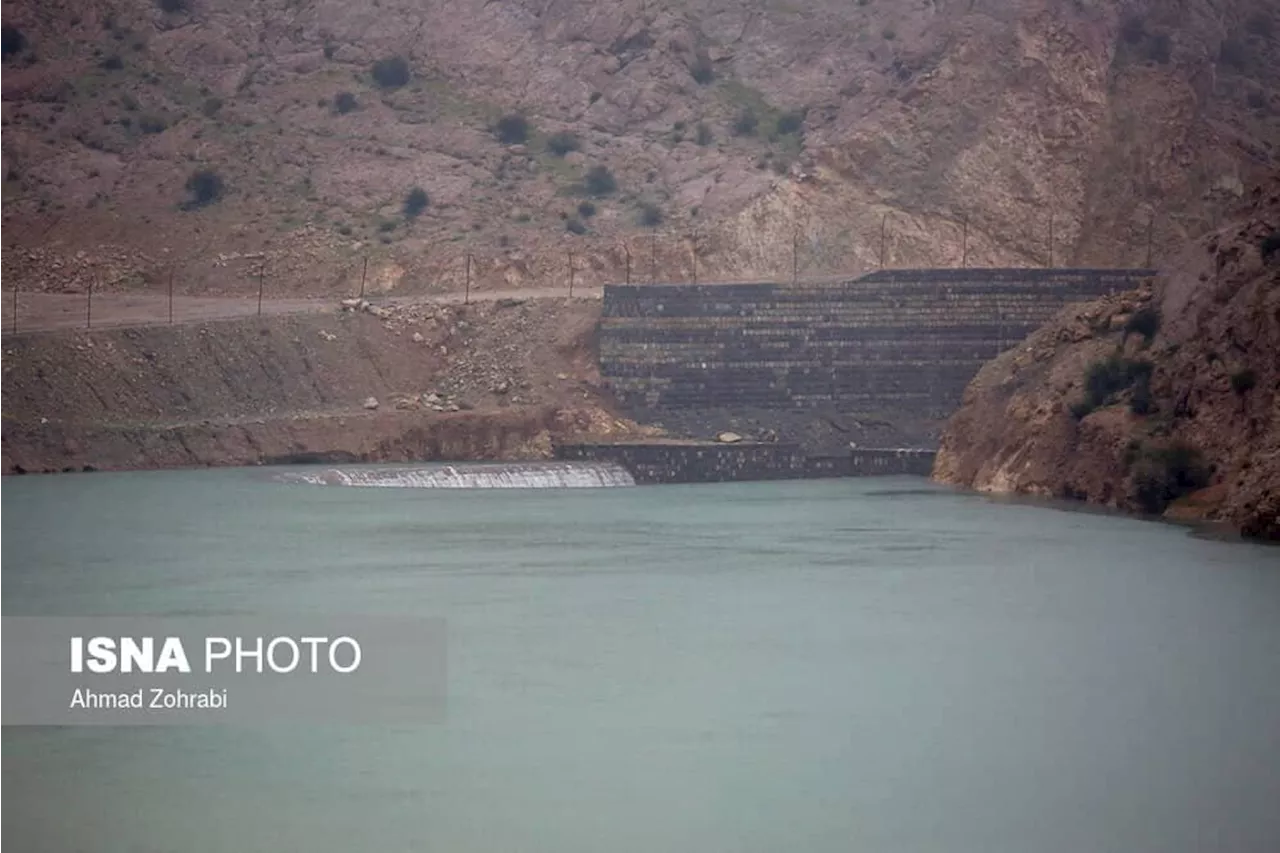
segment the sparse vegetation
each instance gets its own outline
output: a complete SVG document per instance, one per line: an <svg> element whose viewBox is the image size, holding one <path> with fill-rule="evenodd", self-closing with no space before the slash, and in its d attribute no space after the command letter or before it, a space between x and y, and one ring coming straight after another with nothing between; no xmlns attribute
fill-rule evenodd
<svg viewBox="0 0 1280 853"><path fill-rule="evenodd" d="M1254 89L1249 92L1246 97L1246 102L1249 107L1256 111L1262 111L1266 109L1267 105L1267 99L1265 93L1259 89Z"/></svg>
<svg viewBox="0 0 1280 853"><path fill-rule="evenodd" d="M1248 46L1240 39L1233 37L1229 37L1220 44L1218 59L1220 64L1238 71L1244 71L1249 67L1251 55Z"/></svg>
<svg viewBox="0 0 1280 853"><path fill-rule="evenodd" d="M1273 256L1280 255L1280 230L1274 230L1264 238L1260 245L1260 253L1264 262L1269 262Z"/></svg>
<svg viewBox="0 0 1280 853"><path fill-rule="evenodd" d="M1253 389L1256 385L1257 381L1257 373L1251 368L1244 368L1233 373L1230 378L1231 385L1234 392L1238 395L1242 395Z"/></svg>
<svg viewBox="0 0 1280 853"><path fill-rule="evenodd" d="M592 196L599 197L611 194L617 190L617 181L607 166L601 164L591 167L585 174L583 180L583 186L586 192Z"/></svg>
<svg viewBox="0 0 1280 853"><path fill-rule="evenodd" d="M577 218L571 217L565 220L566 231L578 235L586 234L588 229L584 223Z"/></svg>
<svg viewBox="0 0 1280 853"><path fill-rule="evenodd" d="M707 85L714 81L715 78L714 69L710 59L705 53L699 52L690 67L690 71L691 75L696 82L701 85Z"/></svg>
<svg viewBox="0 0 1280 853"><path fill-rule="evenodd" d="M372 65L371 73L374 80L379 86L385 89L396 89L402 87L408 83L411 77L411 71L408 61L399 55L378 60Z"/></svg>
<svg viewBox="0 0 1280 853"><path fill-rule="evenodd" d="M663 222L664 216L661 208L651 202L645 202L640 205L637 218L638 224L645 227L655 227Z"/></svg>
<svg viewBox="0 0 1280 853"><path fill-rule="evenodd" d="M354 93L344 91L337 94L333 100L333 108L336 113L341 114L347 114L357 109L359 105Z"/></svg>
<svg viewBox="0 0 1280 853"><path fill-rule="evenodd" d="M882 37L886 40L891 41L896 38L896 32L894 29L886 27L886 28L882 30Z"/></svg>
<svg viewBox="0 0 1280 853"><path fill-rule="evenodd" d="M1154 306L1145 306L1134 312L1128 319L1123 328L1123 335L1126 339L1130 334L1140 334L1148 344L1155 337L1160 325L1160 313Z"/></svg>
<svg viewBox="0 0 1280 853"><path fill-rule="evenodd" d="M1127 17L1121 25L1120 34L1123 41L1132 45L1139 45L1146 37L1145 25L1142 19L1135 15Z"/></svg>
<svg viewBox="0 0 1280 853"><path fill-rule="evenodd" d="M1133 481L1133 497L1144 511L1151 513L1160 513L1173 501L1208 484L1211 475L1197 449L1184 443L1176 443L1165 447L1143 447L1137 451Z"/></svg>
<svg viewBox="0 0 1280 853"><path fill-rule="evenodd" d="M1170 61L1172 52L1172 41L1167 33L1158 33L1153 35L1145 42L1145 57L1150 61L1159 64L1166 64Z"/></svg>
<svg viewBox="0 0 1280 853"><path fill-rule="evenodd" d="M103 59L99 64L100 68L110 71L121 70L125 67L121 56L113 54Z"/></svg>
<svg viewBox="0 0 1280 853"><path fill-rule="evenodd" d="M223 179L216 171L209 169L202 169L194 172L189 176L185 184L189 197L184 207L188 209L193 209L203 207L220 200L225 190Z"/></svg>
<svg viewBox="0 0 1280 853"><path fill-rule="evenodd" d="M567 131L561 131L551 135L547 140L547 150L556 156L562 157L571 152L579 150L580 143L576 135Z"/></svg>
<svg viewBox="0 0 1280 853"><path fill-rule="evenodd" d="M201 106L201 113L207 117L213 117L220 111L223 105L222 99L216 96L210 96L205 99Z"/></svg>
<svg viewBox="0 0 1280 853"><path fill-rule="evenodd" d="M597 211L596 205L592 202L588 200L584 200L578 204L577 209L579 214L582 218L587 219L595 215Z"/></svg>
<svg viewBox="0 0 1280 853"><path fill-rule="evenodd" d="M27 38L19 28L5 23L0 29L0 50L3 58L7 59L22 52L27 47Z"/></svg>
<svg viewBox="0 0 1280 853"><path fill-rule="evenodd" d="M1116 353L1105 359L1092 363L1086 371L1084 382L1084 398L1070 408L1077 420L1113 402L1115 396L1137 385L1141 389L1139 396L1146 396L1146 402L1139 407L1146 409L1139 414L1145 414L1150 410L1149 381L1154 366L1148 361L1126 359Z"/></svg>
<svg viewBox="0 0 1280 853"><path fill-rule="evenodd" d="M420 187L413 187L409 192L406 197L403 204L403 210L404 216L408 219L412 219L418 216L428 208L430 202L428 194Z"/></svg>
<svg viewBox="0 0 1280 853"><path fill-rule="evenodd" d="M699 123L696 130L695 137L695 142L700 146L706 146L710 144L714 141L714 135L709 126L704 123Z"/></svg>
<svg viewBox="0 0 1280 853"><path fill-rule="evenodd" d="M176 14L182 12L187 11L189 7L189 0L157 0L157 6L164 12L168 14Z"/></svg>
<svg viewBox="0 0 1280 853"><path fill-rule="evenodd" d="M1270 40L1274 33L1274 23L1272 17L1268 14L1264 12L1260 12L1251 16L1245 24L1245 29L1249 34L1257 36L1264 39Z"/></svg>
<svg viewBox="0 0 1280 853"><path fill-rule="evenodd" d="M143 114L138 121L138 127L141 132L145 134L158 134L167 129L168 123L164 117L154 114Z"/></svg>
<svg viewBox="0 0 1280 853"><path fill-rule="evenodd" d="M783 113L779 115L775 123L776 135L787 135L796 134L802 131L806 113L802 110L794 110Z"/></svg>
<svg viewBox="0 0 1280 853"><path fill-rule="evenodd" d="M747 108L742 111L735 119L731 127L735 136L753 136L757 131L759 120L754 110Z"/></svg>
<svg viewBox="0 0 1280 853"><path fill-rule="evenodd" d="M493 133L498 140L505 144L523 144L529 139L530 127L527 118L519 112L512 112L504 115L498 119L493 128Z"/></svg>

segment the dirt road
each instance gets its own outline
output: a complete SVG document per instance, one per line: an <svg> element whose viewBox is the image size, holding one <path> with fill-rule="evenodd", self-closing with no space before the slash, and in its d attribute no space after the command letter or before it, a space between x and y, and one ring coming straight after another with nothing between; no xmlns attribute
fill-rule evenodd
<svg viewBox="0 0 1280 853"><path fill-rule="evenodd" d="M63 329L121 327L192 323L227 318L254 316L260 312L257 298L174 296L171 307L166 293L94 294L91 304L86 294L19 293L16 298L13 292L5 292L0 310L3 335ZM325 312L335 310L341 302L339 298L309 298L305 299L263 299L260 313L270 315ZM469 302L488 302L504 299L534 299L567 296L565 288L545 288L497 291L472 291ZM465 293L460 292L426 296L380 297L369 300L383 306L419 304L460 304L469 299ZM601 299L603 289L598 288L574 288L574 298Z"/></svg>

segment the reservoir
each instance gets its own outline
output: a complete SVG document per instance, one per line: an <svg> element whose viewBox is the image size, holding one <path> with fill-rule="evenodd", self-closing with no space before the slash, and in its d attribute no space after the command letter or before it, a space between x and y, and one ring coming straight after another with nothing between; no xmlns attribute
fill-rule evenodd
<svg viewBox="0 0 1280 853"><path fill-rule="evenodd" d="M494 475L509 488L455 488L463 475L484 486L485 473L388 474L354 467L339 473L317 467L5 477L3 609L4 615L421 615L444 620L448 641L447 709L442 720L395 726L286 725L4 729L4 825L14 849L72 851L437 851L441 853L810 853L1276 851L1280 841L1280 549L1197 537L1175 525L962 495L910 477L636 487L607 471L574 474L572 488L520 488L522 474ZM529 485L558 483L543 471Z"/></svg>

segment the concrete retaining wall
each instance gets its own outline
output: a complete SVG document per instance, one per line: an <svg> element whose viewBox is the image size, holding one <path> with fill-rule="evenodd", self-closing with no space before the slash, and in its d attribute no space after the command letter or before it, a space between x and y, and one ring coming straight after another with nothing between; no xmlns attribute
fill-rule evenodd
<svg viewBox="0 0 1280 853"><path fill-rule="evenodd" d="M830 409L849 413L889 408L930 417L945 417L958 403L966 385L983 363L1017 342L1067 304L1134 287L1151 271L1078 269L941 269L880 271L856 280L826 284L612 285L605 288L600 338L600 368L624 406L666 409L746 406L770 409Z"/></svg>

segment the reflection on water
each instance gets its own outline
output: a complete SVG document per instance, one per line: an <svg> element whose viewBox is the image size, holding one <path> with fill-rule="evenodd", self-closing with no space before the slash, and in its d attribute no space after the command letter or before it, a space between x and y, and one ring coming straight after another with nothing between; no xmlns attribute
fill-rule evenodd
<svg viewBox="0 0 1280 853"><path fill-rule="evenodd" d="M558 853L944 851L1124 851L1272 853L1280 830L1280 557L1275 549L1192 538L1178 527L958 495L914 479L749 483L617 489L309 489L242 470L21 478L4 481L4 613L403 613L444 617L449 633L448 721L403 728L302 727L4 731L5 835L17 849L70 851L405 851Z"/></svg>

